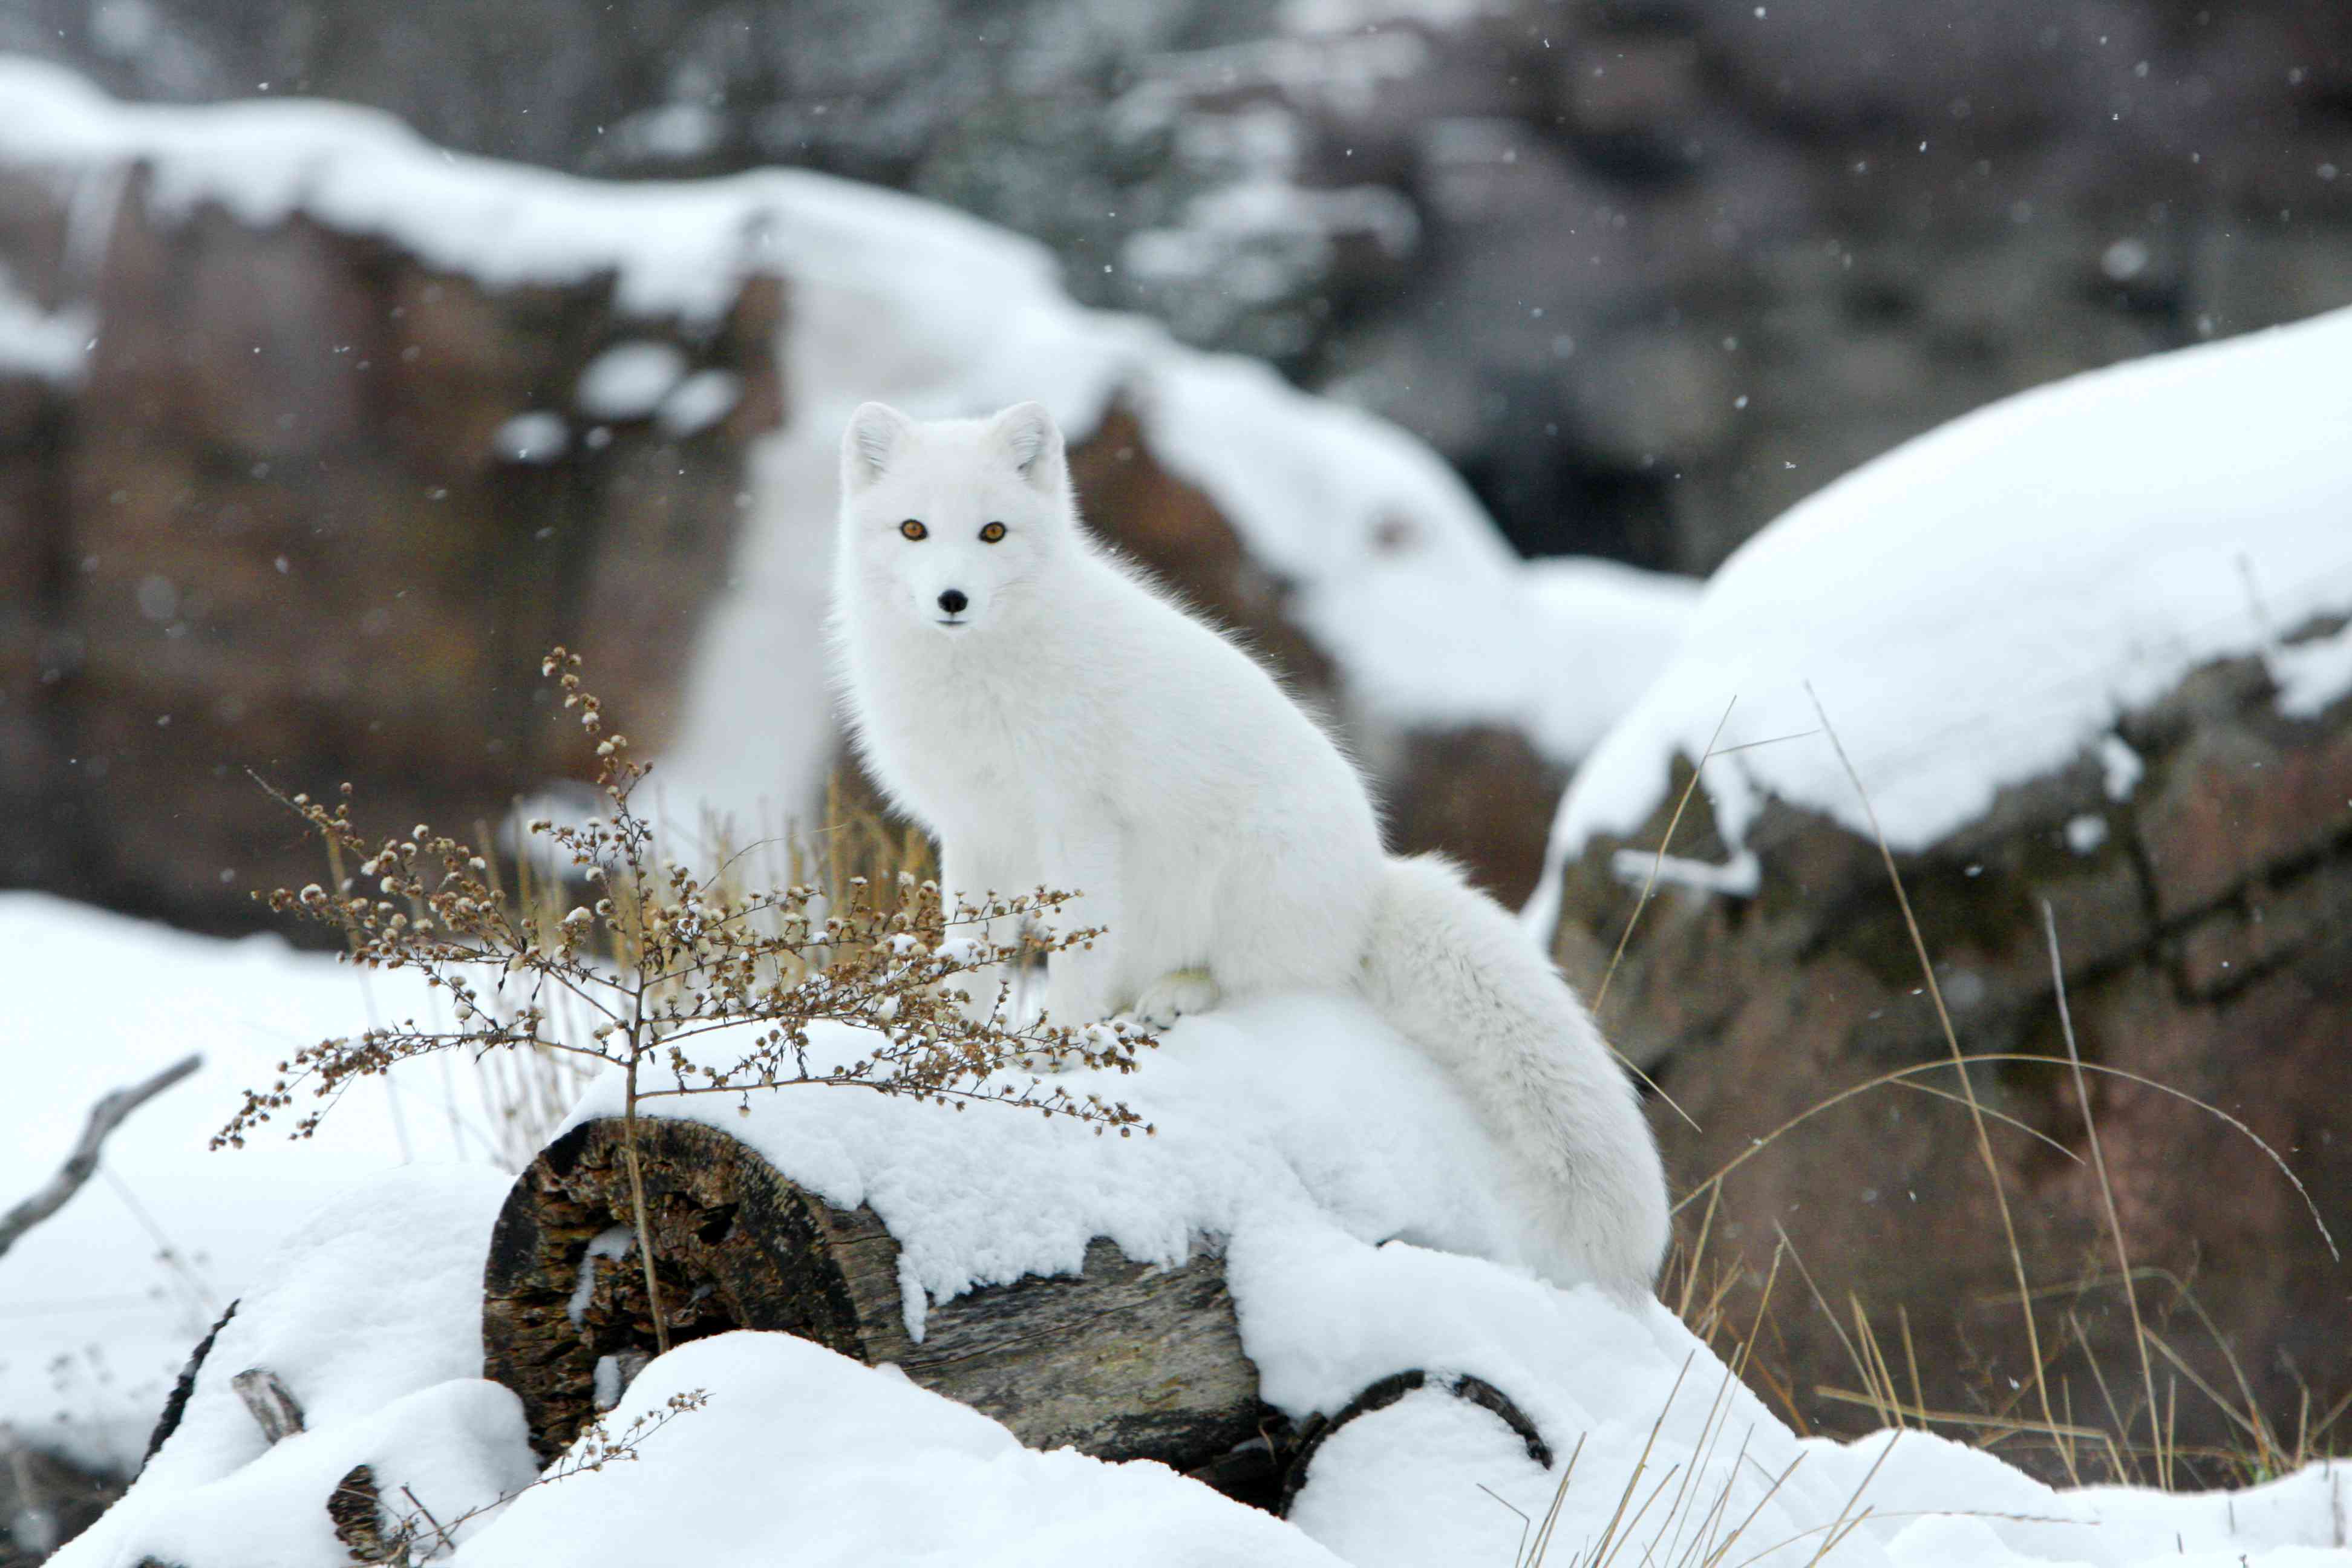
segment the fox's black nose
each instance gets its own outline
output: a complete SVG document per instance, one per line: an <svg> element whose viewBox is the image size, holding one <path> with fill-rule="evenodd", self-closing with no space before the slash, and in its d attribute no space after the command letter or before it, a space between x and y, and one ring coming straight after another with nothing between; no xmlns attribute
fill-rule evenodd
<svg viewBox="0 0 2352 1568"><path fill-rule="evenodd" d="M940 593L938 599L939 605L943 611L951 616L961 614L967 606L969 600L961 591L951 588Z"/></svg>

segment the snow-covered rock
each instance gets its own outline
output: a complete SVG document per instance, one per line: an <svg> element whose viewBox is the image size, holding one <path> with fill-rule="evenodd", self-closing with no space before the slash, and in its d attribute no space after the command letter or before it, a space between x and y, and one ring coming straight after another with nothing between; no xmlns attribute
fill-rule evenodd
<svg viewBox="0 0 2352 1568"><path fill-rule="evenodd" d="M1689 1113L1653 1119L1684 1190L1752 1152L1723 1191L1714 1244L1760 1257L1783 1222L1834 1303L1853 1293L1879 1319L1907 1311L1932 1405L1954 1408L1991 1374L2021 1376L2028 1351L2016 1308L1966 1306L2015 1291L2014 1268L1966 1111L1884 1089L1811 1121L1759 1152L1753 1143L1843 1089L1949 1054L1864 812L1808 696L1809 682L1860 775L1900 865L1962 1047L2043 1058L1975 1072L1988 1107L2057 1142L1993 1123L1991 1140L2036 1288L2071 1286L2113 1261L2113 1242L2059 1028L2042 910L2053 911L2095 1113L2135 1266L2156 1273L2142 1305L2178 1312L2186 1289L2220 1327L2168 1338L2214 1387L2238 1387L2218 1335L2224 1332L2257 1402L2291 1427L2303 1386L2342 1388L2352 1369L2343 1337L2316 1326L2341 1314L2344 1268L2321 1226L2352 1237L2352 1155L2329 1110L2352 1100L2352 311L2082 377L1985 409L1835 482L1756 537L1707 586L1683 648L1579 773L1554 828L1550 879L1528 917L1589 996L1610 976L1605 1026ZM2054 1380L2081 1393L2138 1361L2132 1322L2111 1282L2041 1319ZM1848 1383L1839 1331L1817 1313L1783 1320L1796 1386ZM1610 966L1685 783L1721 723L1700 784L1621 964ZM2226 1444L2234 1419L2184 1384L2177 1418L2184 1442ZM2253 1142L2189 1101L2101 1073L2130 1071L2230 1111L2275 1149L2317 1211Z"/></svg>
<svg viewBox="0 0 2352 1568"><path fill-rule="evenodd" d="M2352 612L2352 310L2086 374L2000 402L1919 438L1827 486L1750 540L1710 579L1675 657L1580 769L1554 826L1551 865L1580 854L1596 835L1631 836L1668 795L1675 758L1699 759L1721 722L1720 750L1816 730L1811 689L1859 767L1890 844L1918 851L1987 814L2000 791L2062 768L2111 731L2118 716L2166 694L2195 666L2236 654L2271 654L2315 617ZM1818 741L1756 745L1707 767L1707 790L1726 848L1736 852L1768 796L1866 833L1865 816L1831 747ZM2306 713L2352 671L2307 650L2289 657ZM1529 910L1539 929L1557 909L1549 885Z"/></svg>

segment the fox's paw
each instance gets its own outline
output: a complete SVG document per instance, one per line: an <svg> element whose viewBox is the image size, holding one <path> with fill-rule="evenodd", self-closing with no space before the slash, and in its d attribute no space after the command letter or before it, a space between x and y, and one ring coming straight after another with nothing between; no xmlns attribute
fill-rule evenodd
<svg viewBox="0 0 2352 1568"><path fill-rule="evenodd" d="M1209 1011L1221 1000L1221 991L1209 973L1202 968L1171 972L1144 989L1130 1016L1146 1027L1156 1031L1169 1028L1183 1016Z"/></svg>

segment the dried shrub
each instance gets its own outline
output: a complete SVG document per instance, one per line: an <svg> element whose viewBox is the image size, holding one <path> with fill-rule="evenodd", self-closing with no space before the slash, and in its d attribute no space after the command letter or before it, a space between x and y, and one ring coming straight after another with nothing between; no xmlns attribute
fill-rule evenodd
<svg viewBox="0 0 2352 1568"><path fill-rule="evenodd" d="M306 1094L318 1103L295 1120L290 1137L310 1137L347 1088L407 1060L444 1051L540 1053L621 1072L641 1255L653 1289L634 1131L644 1102L695 1095L734 1095L747 1115L751 1091L805 1086L845 1087L963 1108L980 1101L1077 1119L1127 1136L1146 1123L1122 1102L1072 1090L1048 1075L1075 1067L1131 1072L1151 1037L1125 1025L1013 1020L1005 976L1024 958L1092 942L1099 929L1053 930L1050 919L1076 894L1045 889L946 906L936 884L902 874L883 900L866 877L849 877L845 900L808 885L742 887L729 866L703 875L658 854L654 825L631 805L646 773L581 679L579 656L558 647L541 666L596 744L603 815L572 823L541 816L528 826L582 899L559 917L549 900L510 897L476 847L418 823L406 837L369 839L352 821L350 784L331 807L303 794L282 797L326 843L331 866L354 866L355 876L266 895L269 907L327 925L344 939L348 961L369 969L414 969L447 999L447 1023L405 1019L299 1050L268 1088L251 1089L213 1143L235 1147ZM839 1060L839 1037L813 1047L810 1030L823 1022L852 1026L865 1047ZM687 1046L722 1032L733 1039L717 1053ZM667 1329L656 1306L656 1338L667 1349Z"/></svg>

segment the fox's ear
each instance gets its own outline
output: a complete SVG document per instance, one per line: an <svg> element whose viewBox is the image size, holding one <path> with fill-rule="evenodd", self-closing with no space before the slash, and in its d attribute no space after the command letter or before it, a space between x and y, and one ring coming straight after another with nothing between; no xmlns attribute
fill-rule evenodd
<svg viewBox="0 0 2352 1568"><path fill-rule="evenodd" d="M1040 404L1032 400L1008 407L993 416L993 430L1020 474L1040 489L1054 489L1061 485L1065 463L1064 438L1049 412Z"/></svg>
<svg viewBox="0 0 2352 1568"><path fill-rule="evenodd" d="M887 472L911 430L911 420L894 408L878 402L866 402L856 408L845 432L842 446L842 468L845 489L854 490L869 486Z"/></svg>

